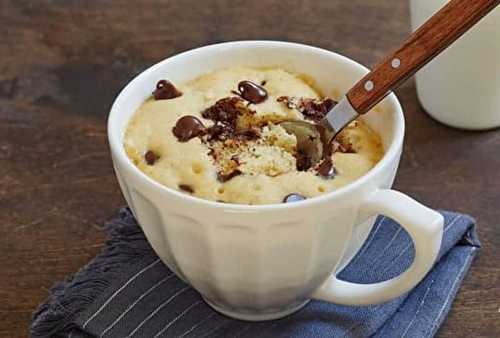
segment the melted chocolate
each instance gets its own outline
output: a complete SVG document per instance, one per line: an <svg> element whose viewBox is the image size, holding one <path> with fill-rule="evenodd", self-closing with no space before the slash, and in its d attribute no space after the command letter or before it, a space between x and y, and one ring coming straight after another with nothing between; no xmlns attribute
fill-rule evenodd
<svg viewBox="0 0 500 338"><path fill-rule="evenodd" d="M304 200L307 198L297 193L292 193L284 197L283 202L284 203L298 202L299 201Z"/></svg>
<svg viewBox="0 0 500 338"><path fill-rule="evenodd" d="M238 83L238 92L233 91L234 94L238 95L242 98L251 103L256 104L263 102L268 98L268 94L265 88L251 81L246 80Z"/></svg>
<svg viewBox="0 0 500 338"><path fill-rule="evenodd" d="M296 109L303 114L305 119L308 119L313 121L318 122L338 103L330 98L326 98L322 100L315 99L309 98L302 98L285 96L277 97L277 102L282 102L286 104L288 108L292 109Z"/></svg>
<svg viewBox="0 0 500 338"><path fill-rule="evenodd" d="M306 171L312 166L312 162L310 156L306 153L299 151L298 150L295 156L296 158L296 167L298 171Z"/></svg>
<svg viewBox="0 0 500 338"><path fill-rule="evenodd" d="M156 90L153 93L155 100L161 100L172 99L181 96L182 94L172 83L167 80L162 79L158 82L156 86Z"/></svg>
<svg viewBox="0 0 500 338"><path fill-rule="evenodd" d="M323 159L319 166L318 165L317 171L319 175L325 178L333 178L336 176L337 172L334 166L331 158L327 158Z"/></svg>
<svg viewBox="0 0 500 338"><path fill-rule="evenodd" d="M242 100L238 97L227 97L225 98L219 99L216 103L202 112L202 116L207 119L213 120L214 122L218 122L230 124L235 125L238 118L238 116L242 114L241 107Z"/></svg>
<svg viewBox="0 0 500 338"><path fill-rule="evenodd" d="M242 173L240 170L236 169L229 173L218 172L217 177L220 182L224 182L228 181L236 176L241 175Z"/></svg>
<svg viewBox="0 0 500 338"><path fill-rule="evenodd" d="M228 97L219 100L213 105L202 112L202 116L207 119L214 121L213 125L206 130L209 137L209 141L223 141L229 139L233 139L241 141L253 140L259 137L258 131L253 129L238 130L237 126L238 118L245 113L255 114L254 110L250 110L243 105L243 100L238 97Z"/></svg>
<svg viewBox="0 0 500 338"><path fill-rule="evenodd" d="M320 133L323 149L322 160L316 169L318 174L324 178L331 179L336 176L337 172L333 164L332 158L332 154L337 150L338 146L338 142L334 140L329 140L326 131L322 125L316 125L316 127Z"/></svg>
<svg viewBox="0 0 500 338"><path fill-rule="evenodd" d="M195 137L201 135L205 134L205 128L202 122L197 118L193 116L187 115L180 118L176 123L172 130L173 133L177 138L180 142L186 142Z"/></svg>
<svg viewBox="0 0 500 338"><path fill-rule="evenodd" d="M193 193L194 192L193 188L189 185L184 184L180 184L178 185L179 189L180 189L184 191L189 193Z"/></svg>
<svg viewBox="0 0 500 338"><path fill-rule="evenodd" d="M154 163L161 157L154 152L150 150L149 150L145 153L144 158L145 160L148 165L154 165Z"/></svg>
<svg viewBox="0 0 500 338"><path fill-rule="evenodd" d="M213 142L225 142L231 140L230 144L236 145L239 143L257 139L260 135L258 130L251 127L243 130L238 124L238 119L245 114L255 114L255 111L251 110L245 106L243 99L240 97L227 97L219 100L213 105L209 107L202 112L202 116L207 119L211 120L215 123L206 130L207 137L203 139L209 146ZM236 169L231 171L220 171L217 176L220 182L225 182L243 173L240 170ZM217 154L212 148L209 153L217 162ZM232 159L238 167L238 158L232 158Z"/></svg>
<svg viewBox="0 0 500 338"><path fill-rule="evenodd" d="M218 100L216 103L202 112L202 116L207 119L214 121L214 125L208 128L207 132L210 140L225 140L232 137L235 134L238 117L241 113L240 103L243 101L237 97L230 97Z"/></svg>

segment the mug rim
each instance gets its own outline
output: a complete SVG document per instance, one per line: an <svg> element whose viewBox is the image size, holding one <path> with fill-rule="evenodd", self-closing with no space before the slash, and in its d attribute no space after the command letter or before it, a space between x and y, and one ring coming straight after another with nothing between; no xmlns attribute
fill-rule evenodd
<svg viewBox="0 0 500 338"><path fill-rule="evenodd" d="M231 211L250 211L255 212L272 210L305 208L329 202L359 188L375 177L398 158L403 143L405 128L405 122L402 108L396 95L392 91L384 100L394 108L394 122L395 126L394 133L389 146L384 152L383 156L372 169L352 182L332 191L294 203L280 203L255 205L232 203L222 203L186 194L164 185L156 181L137 168L127 156L120 135L114 132L113 125L120 120L120 108L126 101L128 96L140 85L142 78L154 73L165 64L177 59L187 57L194 54L215 49L223 48L230 51L231 47L251 47L255 48L272 46L301 49L310 53L319 53L331 57L333 62L343 62L360 69L364 72L370 71L367 67L341 54L321 48L299 43L270 40L240 40L220 43L203 46L185 51L166 58L152 65L137 75L119 92L112 105L108 118L107 126L108 140L112 156L121 165L128 167L128 171L148 186L169 194L185 202L208 208L221 208Z"/></svg>

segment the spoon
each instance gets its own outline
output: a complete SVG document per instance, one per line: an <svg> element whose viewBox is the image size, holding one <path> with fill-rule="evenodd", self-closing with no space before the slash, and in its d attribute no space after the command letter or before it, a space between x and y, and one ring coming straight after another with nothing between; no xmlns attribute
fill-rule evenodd
<svg viewBox="0 0 500 338"><path fill-rule="evenodd" d="M354 85L335 107L331 109L318 124L314 124L302 121L285 121L280 124L286 131L297 136L297 151L307 155L312 165L317 164L326 154L326 147L343 128L360 115L366 113L387 95L431 60L477 23L484 16L500 4L500 0L451 0L442 8L407 38L398 49L384 57L380 63L369 73Z"/></svg>

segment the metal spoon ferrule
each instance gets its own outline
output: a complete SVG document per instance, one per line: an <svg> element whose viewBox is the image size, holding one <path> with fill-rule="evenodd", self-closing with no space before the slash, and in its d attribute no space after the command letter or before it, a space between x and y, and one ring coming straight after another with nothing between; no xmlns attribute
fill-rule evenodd
<svg viewBox="0 0 500 338"><path fill-rule="evenodd" d="M342 129L359 116L358 112L355 110L346 96L344 96L327 114L321 122L321 124L327 128L334 136L342 130Z"/></svg>

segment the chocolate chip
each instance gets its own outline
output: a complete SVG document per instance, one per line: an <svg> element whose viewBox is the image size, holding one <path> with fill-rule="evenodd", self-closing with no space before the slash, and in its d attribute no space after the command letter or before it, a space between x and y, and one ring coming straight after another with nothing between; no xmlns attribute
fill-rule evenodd
<svg viewBox="0 0 500 338"><path fill-rule="evenodd" d="M226 182L230 180L236 176L241 175L242 173L240 170L236 169L229 173L219 172L217 175L218 180L221 182Z"/></svg>
<svg viewBox="0 0 500 338"><path fill-rule="evenodd" d="M233 92L241 97L247 101L251 103L256 104L263 102L268 98L268 94L265 88L261 86L250 81L245 80L238 83L238 92Z"/></svg>
<svg viewBox="0 0 500 338"><path fill-rule="evenodd" d="M201 135L205 133L205 128L203 124L199 119L194 116L187 115L180 118L176 123L172 130L174 134L180 142L186 142L195 137Z"/></svg>
<svg viewBox="0 0 500 338"><path fill-rule="evenodd" d="M318 167L317 171L319 175L325 178L333 178L336 176L337 172L335 168L331 159L332 158L325 158Z"/></svg>
<svg viewBox="0 0 500 338"><path fill-rule="evenodd" d="M150 150L148 150L145 154L144 156L145 160L148 165L154 165L154 163L161 157L154 152Z"/></svg>
<svg viewBox="0 0 500 338"><path fill-rule="evenodd" d="M264 86L268 83L266 82L268 81L264 80L260 82L262 83L259 85Z"/></svg>
<svg viewBox="0 0 500 338"><path fill-rule="evenodd" d="M181 96L182 94L172 83L167 80L162 79L158 82L156 86L156 90L153 93L155 100L159 100L172 99Z"/></svg>
<svg viewBox="0 0 500 338"><path fill-rule="evenodd" d="M189 185L184 184L180 184L178 185L179 189L180 189L184 191L189 193L193 193L194 192L193 188Z"/></svg>
<svg viewBox="0 0 500 338"><path fill-rule="evenodd" d="M303 196L297 193L292 193L284 197L283 202L284 203L296 202L307 199Z"/></svg>

